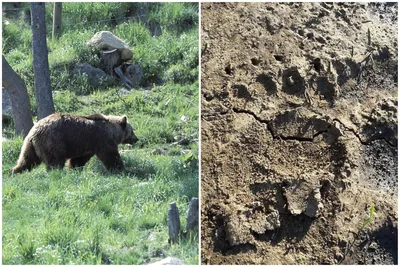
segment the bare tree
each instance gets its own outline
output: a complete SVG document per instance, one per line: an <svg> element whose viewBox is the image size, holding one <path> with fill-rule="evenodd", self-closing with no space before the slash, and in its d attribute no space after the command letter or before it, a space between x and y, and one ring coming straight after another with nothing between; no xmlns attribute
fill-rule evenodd
<svg viewBox="0 0 400 267"><path fill-rule="evenodd" d="M20 76L14 71L6 60L4 56L2 56L2 84L7 92L11 101L13 117L15 130L17 134L21 134L24 138L26 136L33 125L32 116L30 110L30 104L26 86L24 82Z"/></svg>
<svg viewBox="0 0 400 267"><path fill-rule="evenodd" d="M38 111L38 118L39 120L55 112L53 101L50 80L50 74L48 60L48 54L46 38L45 15L45 3L41 2L30 2L31 16L33 59L34 74L35 94Z"/></svg>
<svg viewBox="0 0 400 267"><path fill-rule="evenodd" d="M62 13L62 3L60 2L56 2L54 3L53 14L53 21L52 36L53 40L59 37L61 33L61 29Z"/></svg>

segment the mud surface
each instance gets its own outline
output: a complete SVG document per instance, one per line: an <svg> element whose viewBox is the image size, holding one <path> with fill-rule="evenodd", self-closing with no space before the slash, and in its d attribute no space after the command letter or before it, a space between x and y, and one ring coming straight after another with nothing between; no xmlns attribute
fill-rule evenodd
<svg viewBox="0 0 400 267"><path fill-rule="evenodd" d="M339 3L296 3L290 4L268 3L202 3L202 252L202 264L397 264L397 245L397 201L397 138L397 4Z"/></svg>

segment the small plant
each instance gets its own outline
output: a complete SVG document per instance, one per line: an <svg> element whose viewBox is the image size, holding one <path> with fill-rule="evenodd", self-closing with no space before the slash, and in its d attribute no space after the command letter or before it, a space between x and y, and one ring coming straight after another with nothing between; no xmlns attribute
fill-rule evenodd
<svg viewBox="0 0 400 267"><path fill-rule="evenodd" d="M374 217L375 213L375 208L373 203L372 203L370 208L369 210L369 214L368 218L364 221L361 227L360 232L369 225L372 221Z"/></svg>
<svg viewBox="0 0 400 267"><path fill-rule="evenodd" d="M20 253L23 258L25 264L30 264L32 263L34 259L34 255L36 250L36 247L33 241L29 239L31 238L30 237L22 236L19 237L18 241Z"/></svg>
<svg viewBox="0 0 400 267"><path fill-rule="evenodd" d="M358 239L359 238L361 233L364 229L370 225L373 220L375 213L375 208L373 203L372 203L369 209L369 213L368 218L365 219L359 230L355 235L353 240L346 248L346 250L342 259L339 263L340 264L343 262L350 253L352 250L351 248L353 247L355 243Z"/></svg>

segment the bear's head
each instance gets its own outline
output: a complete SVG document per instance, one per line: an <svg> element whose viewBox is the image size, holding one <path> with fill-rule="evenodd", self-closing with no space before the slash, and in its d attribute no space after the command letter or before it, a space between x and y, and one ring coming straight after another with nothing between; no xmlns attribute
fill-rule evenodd
<svg viewBox="0 0 400 267"><path fill-rule="evenodd" d="M132 125L127 122L127 117L124 115L121 120L121 125L124 131L124 137L121 143L124 144L131 144L131 145L135 144L138 140L138 139L133 131Z"/></svg>

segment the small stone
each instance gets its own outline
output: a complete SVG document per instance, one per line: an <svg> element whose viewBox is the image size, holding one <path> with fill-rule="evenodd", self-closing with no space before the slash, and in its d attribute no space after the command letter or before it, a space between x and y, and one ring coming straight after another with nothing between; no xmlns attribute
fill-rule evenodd
<svg viewBox="0 0 400 267"><path fill-rule="evenodd" d="M377 250L378 246L378 244L374 241L372 241L368 248L369 253L370 252L373 252Z"/></svg>
<svg viewBox="0 0 400 267"><path fill-rule="evenodd" d="M62 94L65 93L57 90L53 90L55 91L52 91L52 95L54 96L58 94Z"/></svg>
<svg viewBox="0 0 400 267"><path fill-rule="evenodd" d="M183 115L181 117L181 121L187 122L189 119L187 116Z"/></svg>
<svg viewBox="0 0 400 267"><path fill-rule="evenodd" d="M118 92L118 94L123 95L128 95L132 94L132 92L126 89L120 89Z"/></svg>
<svg viewBox="0 0 400 267"><path fill-rule="evenodd" d="M273 211L267 215L266 220L267 221L266 226L265 225L266 230L274 230L280 227L279 212L276 210Z"/></svg>
<svg viewBox="0 0 400 267"><path fill-rule="evenodd" d="M335 258L338 262L339 261L343 259L343 257L342 253L338 252L336 252L335 254Z"/></svg>
<svg viewBox="0 0 400 267"><path fill-rule="evenodd" d="M313 194L308 198L307 202L307 206L305 212L304 210L304 214L311 218L316 217L319 215L319 211L323 208L323 204L321 202L321 195L318 187L313 190Z"/></svg>
<svg viewBox="0 0 400 267"><path fill-rule="evenodd" d="M158 148L156 148L150 152L152 153L150 154L155 155L165 155L166 153L166 151L162 149Z"/></svg>
<svg viewBox="0 0 400 267"><path fill-rule="evenodd" d="M167 257L167 258L161 260L150 264L148 265L156 265L154 266L163 265L184 265L184 262L180 259L171 257Z"/></svg>
<svg viewBox="0 0 400 267"><path fill-rule="evenodd" d="M287 79L287 84L290 85L294 85L295 82L294 81L292 76L289 76Z"/></svg>

